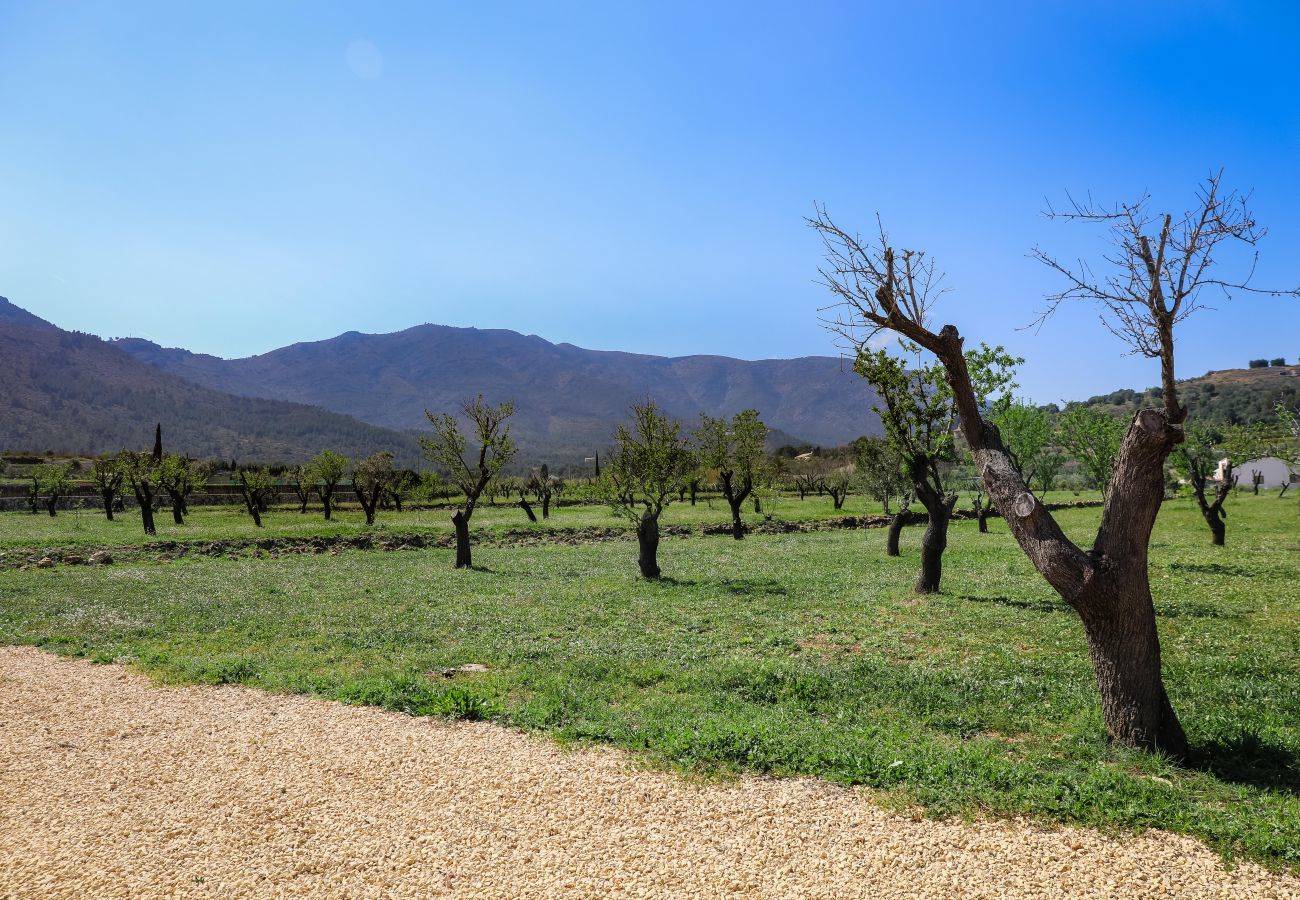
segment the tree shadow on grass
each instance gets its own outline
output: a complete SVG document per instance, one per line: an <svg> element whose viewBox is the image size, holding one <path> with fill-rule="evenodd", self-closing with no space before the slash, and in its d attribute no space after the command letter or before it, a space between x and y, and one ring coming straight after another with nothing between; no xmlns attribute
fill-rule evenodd
<svg viewBox="0 0 1300 900"><path fill-rule="evenodd" d="M1241 577L1254 577L1256 573L1246 568L1237 565L1217 563L1184 563L1174 562L1169 564L1168 568L1174 571L1182 571L1201 574Z"/></svg>
<svg viewBox="0 0 1300 900"><path fill-rule="evenodd" d="M1188 763L1189 768L1206 772L1223 781L1273 791L1300 795L1300 755L1290 748L1266 742L1253 733L1247 733L1228 740L1211 741L1194 747Z"/></svg>
<svg viewBox="0 0 1300 900"><path fill-rule="evenodd" d="M986 597L966 595L959 595L958 599L979 603L987 603L996 604L1018 609L1044 613L1054 613L1071 612L1070 607L1061 600L1028 600L1016 599L1003 596L992 596Z"/></svg>
<svg viewBox="0 0 1300 900"><path fill-rule="evenodd" d="M1220 619L1240 619L1241 615L1212 604L1187 600L1179 600L1172 602L1156 602L1154 606L1157 616L1165 618L1197 618Z"/></svg>
<svg viewBox="0 0 1300 900"><path fill-rule="evenodd" d="M785 585L777 579L765 578L725 578L704 580L664 576L657 580L659 584L677 587L692 587L718 590L738 597L755 596L785 596L789 593Z"/></svg>

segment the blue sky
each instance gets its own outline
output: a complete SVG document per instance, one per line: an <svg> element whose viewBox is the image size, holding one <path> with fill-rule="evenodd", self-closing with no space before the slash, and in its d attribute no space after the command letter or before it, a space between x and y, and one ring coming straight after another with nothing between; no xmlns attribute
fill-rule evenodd
<svg viewBox="0 0 1300 900"><path fill-rule="evenodd" d="M821 201L838 221L867 227L879 211L899 244L924 247L938 259L952 289L938 313L973 340L1004 344L1027 360L1020 379L1027 395L1042 402L1158 383L1155 364L1126 356L1086 306L1066 310L1039 332L1022 331L1057 281L1026 254L1036 243L1066 258L1101 250L1096 233L1041 218L1046 199L1087 192L1109 202L1152 191L1159 206L1181 211L1210 168L1226 167L1228 184L1253 191L1255 212L1268 227L1256 283L1300 285L1300 7L1292 2L836 4L34 3L0 1L0 295L60 325L109 336L128 334L229 357L349 331L392 331L423 322L507 328L590 347L665 354L716 353L752 358L834 353L816 313L829 296L813 282L821 248L801 220ZM1239 365L1252 357L1300 356L1300 304L1245 296L1185 324L1180 334L1180 376Z"/></svg>

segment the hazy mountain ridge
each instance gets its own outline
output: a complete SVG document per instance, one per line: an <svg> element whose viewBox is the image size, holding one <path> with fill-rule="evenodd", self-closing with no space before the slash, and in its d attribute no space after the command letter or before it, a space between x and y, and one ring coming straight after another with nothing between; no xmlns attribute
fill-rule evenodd
<svg viewBox="0 0 1300 900"><path fill-rule="evenodd" d="M98 453L151 446L155 421L163 424L166 447L195 456L265 461L302 461L327 446L355 456L391 449L412 462L419 450L412 437L318 408L275 400L239 397L197 385L143 362L94 335L64 331L0 298L0 449Z"/></svg>
<svg viewBox="0 0 1300 900"><path fill-rule="evenodd" d="M630 403L651 396L672 415L690 423L703 411L711 415L731 414L750 407L758 409L779 438L830 446L880 431L871 388L836 357L748 361L719 356L666 357L588 349L500 329L485 330L424 324L395 333L372 335L349 332L327 340L295 344L253 357L230 360L163 347L141 339L121 339L115 344L138 359L193 382L238 395L273 397L318 405L388 428L420 429L426 426L425 410L454 410L465 399L481 392L490 401L513 400L518 410L511 426L524 452L573 457L609 445L615 424L626 420Z"/></svg>

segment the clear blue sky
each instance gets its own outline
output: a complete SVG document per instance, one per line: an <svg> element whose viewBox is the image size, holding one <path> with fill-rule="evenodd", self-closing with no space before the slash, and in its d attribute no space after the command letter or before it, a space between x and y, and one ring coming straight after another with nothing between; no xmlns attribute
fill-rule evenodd
<svg viewBox="0 0 1300 900"><path fill-rule="evenodd" d="M1026 254L1036 242L1067 257L1100 249L1092 234L1040 217L1045 201L1069 190L1113 201L1152 191L1161 205L1181 210L1208 169L1226 166L1228 183L1255 191L1255 211L1270 228L1257 283L1300 284L1300 4L1290 2L633 4L0 2L0 294L65 327L236 357L351 330L392 331L423 322L510 328L584 346L666 354L717 353L752 358L834 353L816 313L828 297L813 281L821 250L801 218L822 201L840 222L867 225L879 210L899 243L924 247L938 257L953 290L939 313L974 340L1001 342L1028 360L1020 380L1034 400L1049 401L1159 382L1152 362L1128 357L1085 307L1063 313L1038 334L1022 331L1056 281ZM1245 297L1183 327L1180 375L1244 364L1249 357L1300 356L1300 305Z"/></svg>

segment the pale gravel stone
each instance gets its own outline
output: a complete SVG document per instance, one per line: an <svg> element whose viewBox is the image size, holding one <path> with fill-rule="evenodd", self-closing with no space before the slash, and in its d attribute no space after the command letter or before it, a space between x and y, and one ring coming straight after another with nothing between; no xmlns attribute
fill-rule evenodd
<svg viewBox="0 0 1300 900"><path fill-rule="evenodd" d="M920 821L882 811L867 794L810 781L749 778L718 786L639 769L621 751L563 750L549 741L490 725L443 722L234 687L161 688L119 667L63 660L30 648L0 648L0 897L304 896L627 897L1300 897L1300 881L1244 863L1227 872L1217 856L1193 840L1155 831L1122 842L1082 829L1043 830L1024 822Z"/></svg>

